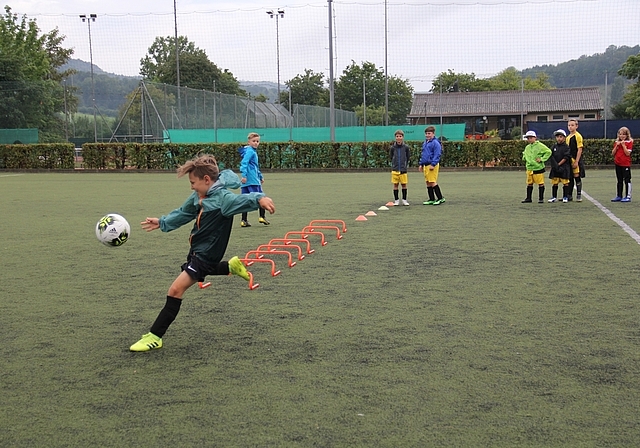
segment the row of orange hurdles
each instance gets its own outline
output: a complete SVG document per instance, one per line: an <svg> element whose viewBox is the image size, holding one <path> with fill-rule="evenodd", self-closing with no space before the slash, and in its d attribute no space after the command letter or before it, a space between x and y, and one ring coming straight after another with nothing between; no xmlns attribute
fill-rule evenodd
<svg viewBox="0 0 640 448"><path fill-rule="evenodd" d="M342 220L326 219L317 219L312 221L300 231L293 231L287 232L283 238L276 238L271 240L266 244L259 245L256 249L248 251L240 260L248 267L256 263L269 263L271 266L271 276L275 277L281 273L281 270L276 269L276 265L275 261L267 256L274 255L287 255L288 267L291 268L295 266L297 262L304 259L306 255L316 252L311 247L309 236L316 236L320 238L320 245L325 246L327 242L323 231L331 230L335 230L336 234L336 239L340 240L347 231L346 223ZM252 272L248 271L249 277L249 289L253 290L259 287L259 283L256 283ZM205 283L199 282L200 289L204 289L210 286L210 282ZM294 261L294 253L297 257L297 261ZM304 254L303 247L305 248Z"/></svg>

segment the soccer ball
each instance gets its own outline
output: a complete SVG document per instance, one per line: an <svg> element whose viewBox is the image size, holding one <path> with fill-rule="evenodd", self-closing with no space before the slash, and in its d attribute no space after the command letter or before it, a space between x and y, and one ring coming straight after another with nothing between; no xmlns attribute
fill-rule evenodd
<svg viewBox="0 0 640 448"><path fill-rule="evenodd" d="M127 241L130 233L130 225L124 217L118 214L107 214L98 221L96 225L96 236L100 242L108 246L121 246Z"/></svg>

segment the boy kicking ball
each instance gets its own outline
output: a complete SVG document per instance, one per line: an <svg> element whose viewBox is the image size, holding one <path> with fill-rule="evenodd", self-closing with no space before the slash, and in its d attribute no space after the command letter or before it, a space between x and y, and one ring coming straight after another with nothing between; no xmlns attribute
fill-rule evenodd
<svg viewBox="0 0 640 448"><path fill-rule="evenodd" d="M230 170L219 171L216 159L211 155L201 155L187 162L177 169L178 177L188 175L190 184L193 191L181 207L160 218L147 218L141 224L142 228L148 232L158 229L164 232L169 232L195 220L190 236L190 248L186 263L181 266L182 271L169 288L164 306L147 334L129 348L134 352L142 352L162 348L162 338L179 313L184 293L197 282L203 282L207 275L236 275L248 281L249 276L244 265L236 255L227 262L222 260L228 244L235 214L251 211L261 208L274 214L275 208L273 200L261 193L236 194L228 190L240 188L240 178Z"/></svg>

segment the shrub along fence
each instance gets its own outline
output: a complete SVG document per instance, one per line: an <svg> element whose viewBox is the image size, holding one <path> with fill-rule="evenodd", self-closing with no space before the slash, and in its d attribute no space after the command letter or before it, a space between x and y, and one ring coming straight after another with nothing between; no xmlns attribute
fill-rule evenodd
<svg viewBox="0 0 640 448"><path fill-rule="evenodd" d="M85 143L82 147L81 165L75 155L74 144L62 144L0 145L0 169L72 169L80 167L91 170L172 170L199 153L210 153L215 155L221 167L238 168L241 160L238 150L239 144L109 143ZM343 143L262 142L258 149L261 168L273 170L293 170L316 169L340 170L388 169L390 164L388 151L391 142ZM522 156L526 141L445 141L443 145L442 167L523 167ZM586 165L613 165L611 152L613 141L606 139L586 139L583 157ZM422 145L422 141L410 141L411 154L410 165L417 168ZM640 153L636 151L632 153L633 164L640 163ZM550 148L554 142L543 141Z"/></svg>

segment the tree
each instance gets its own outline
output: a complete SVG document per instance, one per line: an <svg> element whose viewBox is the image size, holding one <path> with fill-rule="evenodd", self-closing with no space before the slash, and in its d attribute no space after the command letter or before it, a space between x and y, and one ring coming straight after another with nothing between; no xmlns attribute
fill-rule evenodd
<svg viewBox="0 0 640 448"><path fill-rule="evenodd" d="M184 36L178 36L180 75L180 86L194 89L215 91L234 95L246 96L246 92L242 89L233 74L226 69L222 71L214 63L210 61L204 50L198 48ZM140 62L140 73L144 78L155 82L176 85L178 80L175 47L175 38L169 37L156 37L147 54Z"/></svg>
<svg viewBox="0 0 640 448"><path fill-rule="evenodd" d="M375 108L385 105L385 79L384 72L376 67L373 63L365 62L359 67L353 60L351 65L344 69L342 76L335 83L334 87L335 103L340 109L355 111L356 107L364 105L363 88L366 95L366 105ZM413 89L408 80L392 76L388 78L389 104L389 124L404 124L412 103Z"/></svg>
<svg viewBox="0 0 640 448"><path fill-rule="evenodd" d="M640 118L640 52L638 55L630 56L617 73L631 80L636 80L636 82L630 86L622 101L617 105L612 108L612 110L617 118L624 118L633 119Z"/></svg>
<svg viewBox="0 0 640 448"><path fill-rule="evenodd" d="M474 73L468 74L460 73L456 73L449 69L448 72L442 72L435 78L432 84L431 92L435 93L460 92L485 91L490 90L489 81L478 79Z"/></svg>
<svg viewBox="0 0 640 448"><path fill-rule="evenodd" d="M311 70L305 69L304 74L298 75L290 80L285 82L291 93L291 100L293 104L313 105L320 106L326 106L327 90L324 86L324 75L321 73L316 73ZM285 91L280 93L280 103L287 108L289 107L289 92Z"/></svg>
<svg viewBox="0 0 640 448"><path fill-rule="evenodd" d="M66 63L73 50L61 47L64 36L59 35L58 28L41 35L35 20L27 20L26 14L19 18L17 14L12 14L10 6L5 6L5 14L0 17L0 128L39 128L40 141L56 141L62 139L64 132L64 122L60 115L65 109L65 92L60 80L70 72L58 72L57 69ZM66 99L67 110L74 110L76 102L70 94Z"/></svg>

